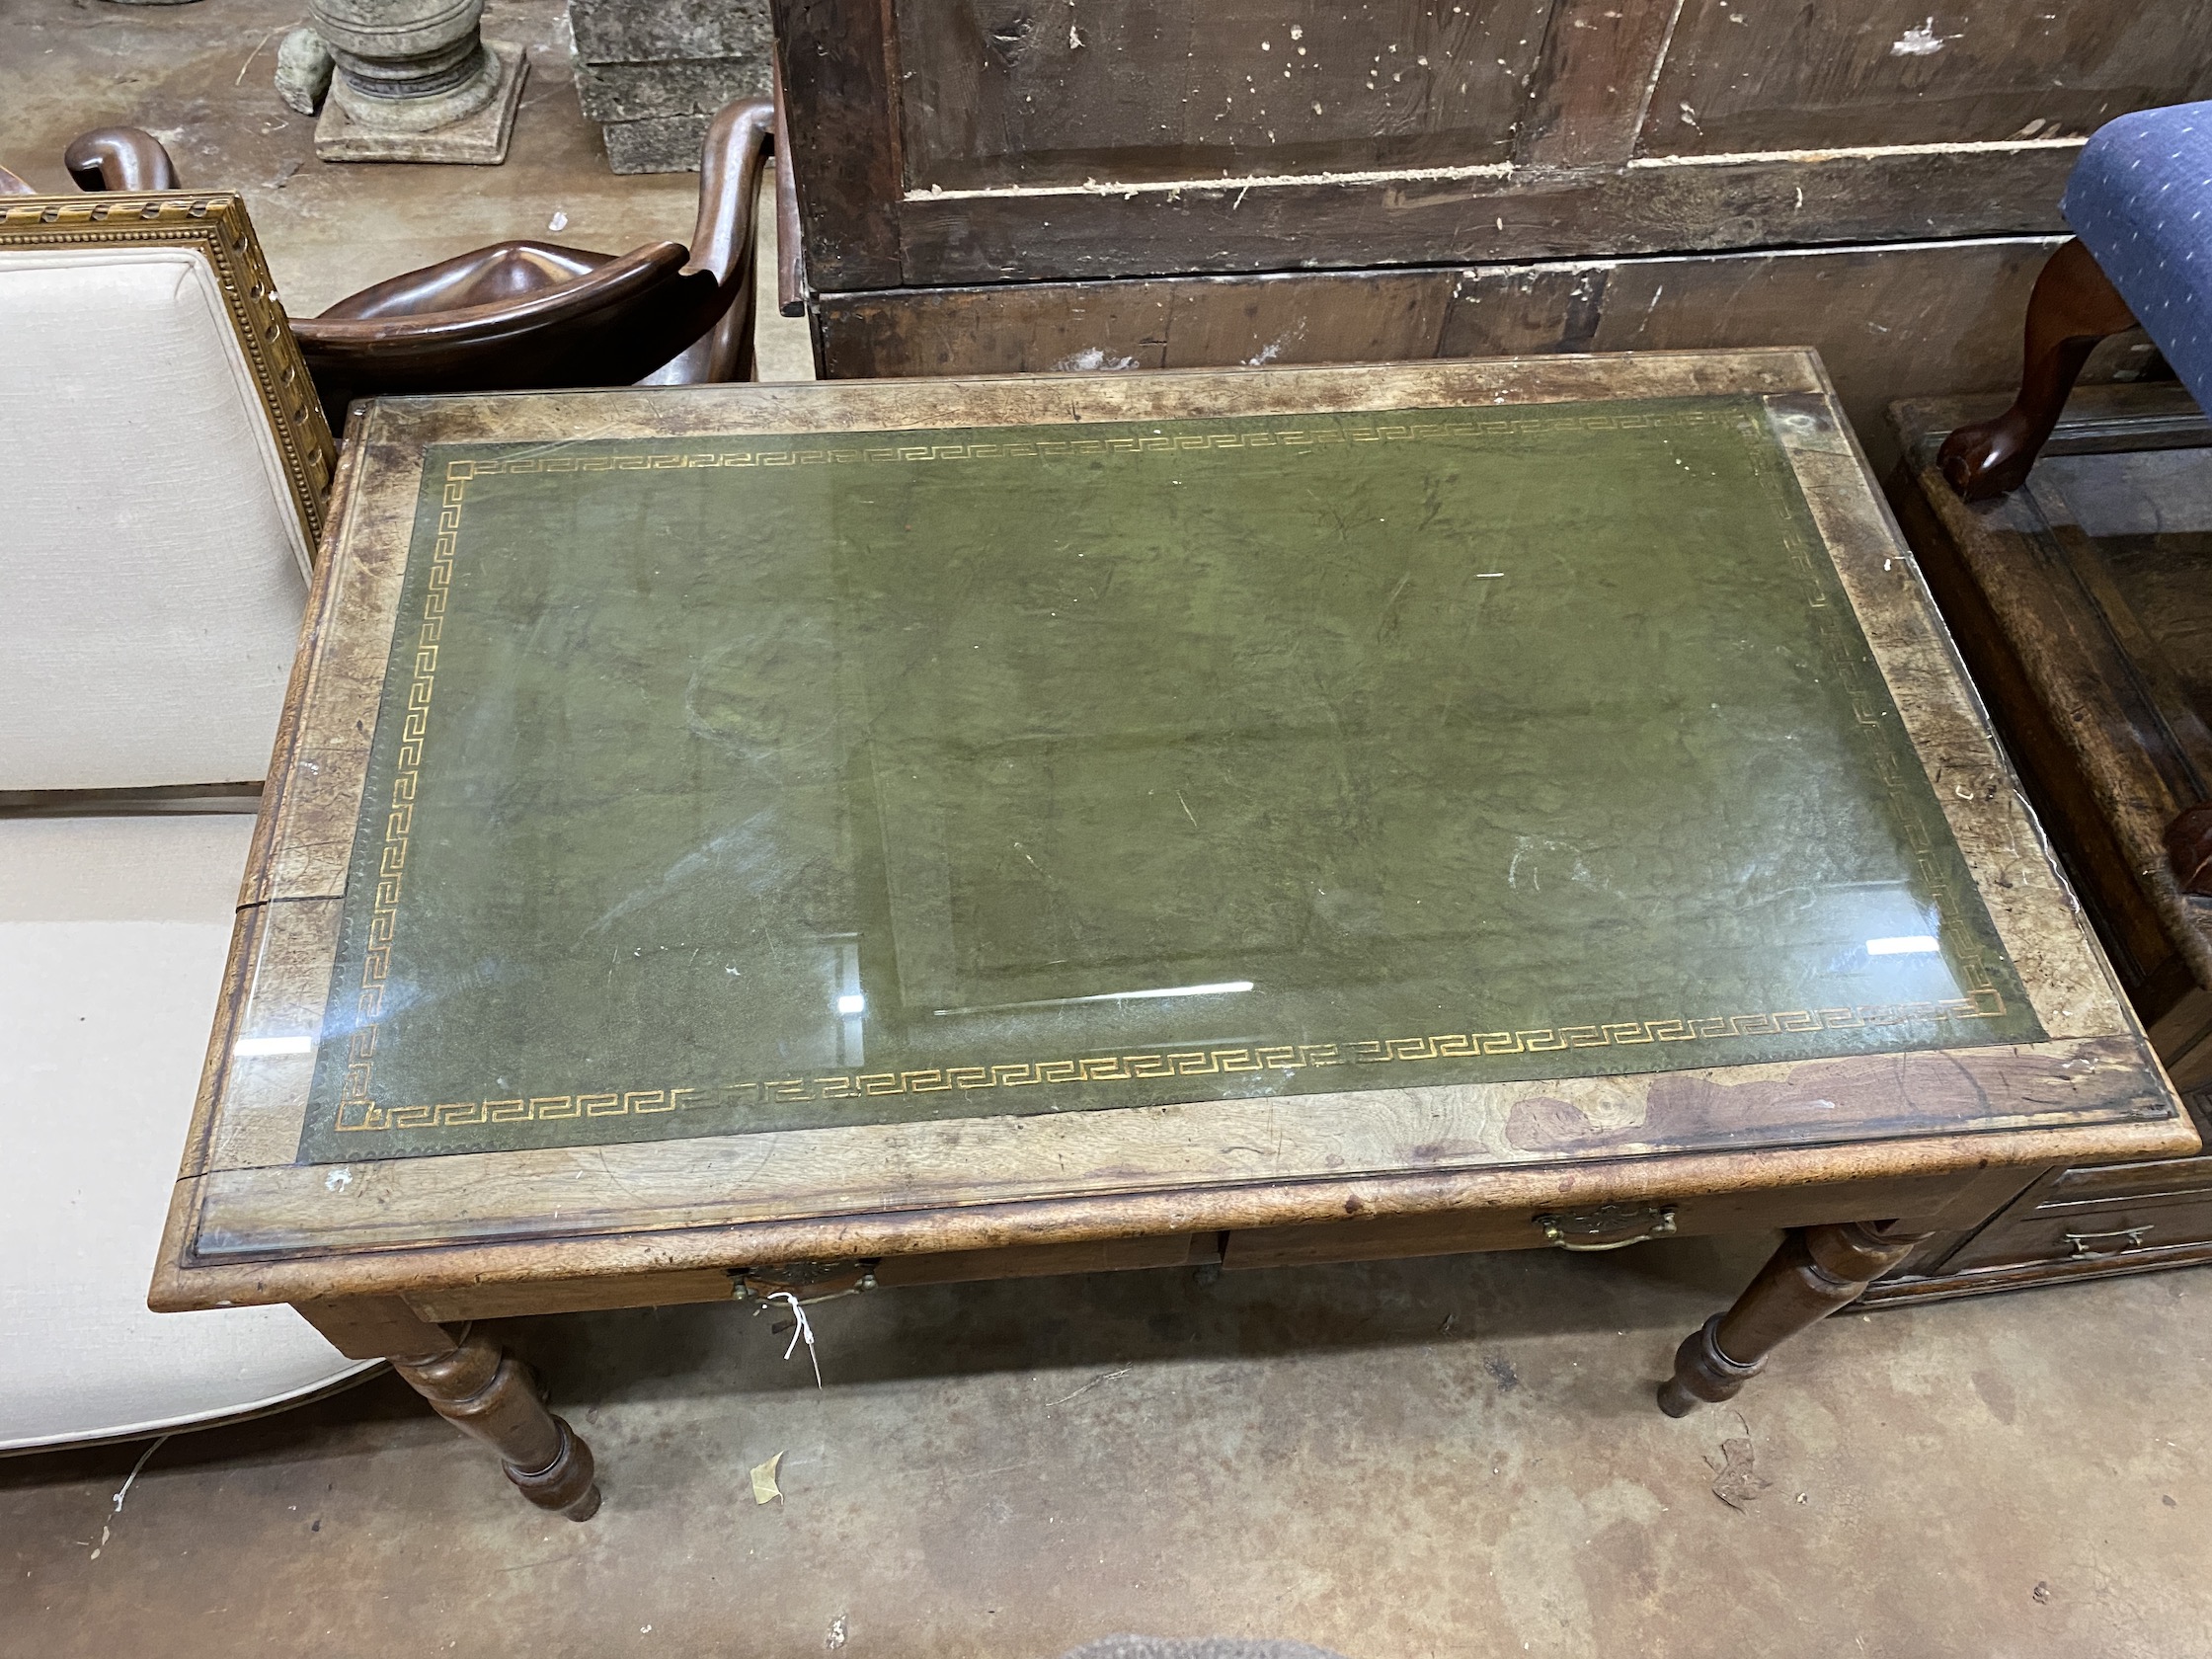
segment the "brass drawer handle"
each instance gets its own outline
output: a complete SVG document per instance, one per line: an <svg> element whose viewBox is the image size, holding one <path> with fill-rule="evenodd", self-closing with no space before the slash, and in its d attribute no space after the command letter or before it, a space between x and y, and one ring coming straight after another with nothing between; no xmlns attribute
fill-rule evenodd
<svg viewBox="0 0 2212 1659"><path fill-rule="evenodd" d="M1543 1214L1535 1219L1548 1242L1564 1250L1578 1252L1597 1252L1615 1250L1676 1233L1676 1208L1672 1204L1655 1209L1627 1210L1607 1206L1592 1212L1573 1214ZM1638 1227L1626 1237L1610 1237L1623 1225Z"/></svg>
<svg viewBox="0 0 2212 1659"><path fill-rule="evenodd" d="M2153 1224L2115 1230L2094 1232L2065 1232L2064 1238L2072 1247L2072 1253L2075 1258L2113 1255L2141 1246L2145 1235L2154 1229ZM2092 1240L2124 1238L2127 1243L2114 1250L2096 1250L2089 1247Z"/></svg>

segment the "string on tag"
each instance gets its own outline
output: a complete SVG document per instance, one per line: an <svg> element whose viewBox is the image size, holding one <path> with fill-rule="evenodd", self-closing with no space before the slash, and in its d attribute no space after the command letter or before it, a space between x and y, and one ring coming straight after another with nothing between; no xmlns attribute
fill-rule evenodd
<svg viewBox="0 0 2212 1659"><path fill-rule="evenodd" d="M801 1302L790 1291L771 1293L763 1299L762 1307L778 1302L788 1304L796 1320L796 1326L783 1358L788 1362L802 1339L807 1347L818 1389L823 1387L815 1337L809 1317Z"/></svg>

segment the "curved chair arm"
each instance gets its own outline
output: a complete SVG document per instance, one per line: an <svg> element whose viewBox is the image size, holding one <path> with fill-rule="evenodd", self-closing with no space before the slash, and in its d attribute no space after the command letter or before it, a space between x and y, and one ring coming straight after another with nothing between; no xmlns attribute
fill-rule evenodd
<svg viewBox="0 0 2212 1659"><path fill-rule="evenodd" d="M619 257L535 242L507 242L389 278L291 325L334 431L354 398L375 395L706 382L750 375L753 316L753 203L774 128L772 101L757 99L729 104L712 119L703 149L700 203L692 244L653 243ZM90 189L174 189L176 174L159 142L135 128L111 128L84 134L65 156L73 175Z"/></svg>
<svg viewBox="0 0 2212 1659"><path fill-rule="evenodd" d="M641 382L647 384L700 384L751 378L755 273L754 205L775 123L772 100L749 99L728 104L714 116L702 144L699 206L685 275L712 275L725 306L711 329Z"/></svg>
<svg viewBox="0 0 2212 1659"><path fill-rule="evenodd" d="M74 139L64 152L64 164L81 190L115 192L168 191L181 188L178 173L165 147L151 134L135 127L118 126L90 130Z"/></svg>
<svg viewBox="0 0 2212 1659"><path fill-rule="evenodd" d="M774 117L772 101L758 98L736 101L722 108L713 118L702 143L700 198L686 271L711 271L724 287L741 278L752 259L754 205L761 172L772 141Z"/></svg>

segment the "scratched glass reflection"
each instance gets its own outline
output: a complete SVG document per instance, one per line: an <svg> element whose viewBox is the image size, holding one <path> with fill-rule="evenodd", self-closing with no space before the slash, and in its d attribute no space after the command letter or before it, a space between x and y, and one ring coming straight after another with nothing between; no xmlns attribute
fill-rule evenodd
<svg viewBox="0 0 2212 1659"><path fill-rule="evenodd" d="M1721 400L700 441L680 455L636 442L433 449L400 608L302 1155L316 1160L1667 1068L2033 1040L2040 1034L1757 402Z"/></svg>

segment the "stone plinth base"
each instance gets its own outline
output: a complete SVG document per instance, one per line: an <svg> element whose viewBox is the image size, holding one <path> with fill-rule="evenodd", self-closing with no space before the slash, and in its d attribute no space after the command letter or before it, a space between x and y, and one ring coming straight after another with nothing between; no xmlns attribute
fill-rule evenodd
<svg viewBox="0 0 2212 1659"><path fill-rule="evenodd" d="M489 102L472 114L446 125L421 131L392 130L356 121L334 94L327 101L316 127L315 150L323 161L388 161L487 165L498 165L506 159L515 114L527 72L527 56L520 45L488 41L484 45L500 65L499 83Z"/></svg>

